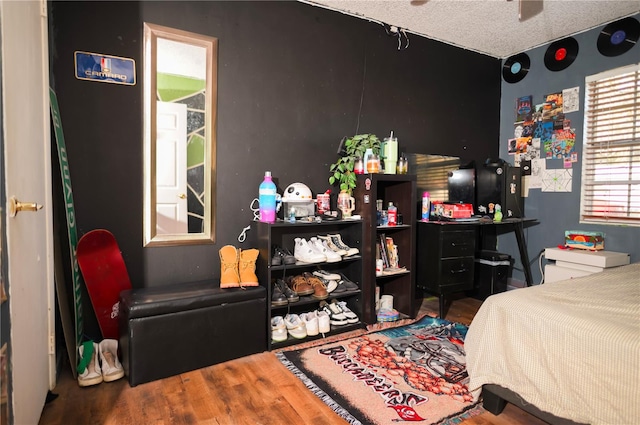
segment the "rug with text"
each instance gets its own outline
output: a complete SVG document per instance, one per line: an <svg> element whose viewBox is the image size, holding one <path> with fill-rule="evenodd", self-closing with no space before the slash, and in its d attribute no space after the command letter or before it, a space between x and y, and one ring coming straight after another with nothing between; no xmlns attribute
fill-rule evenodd
<svg viewBox="0 0 640 425"><path fill-rule="evenodd" d="M473 400L467 389L468 378L465 365L464 340L467 330L467 326L428 316L409 325L387 329L315 347L276 353L281 362L339 415L351 424L395 424L399 422L418 422L431 425L448 425L459 424L466 419L484 412L481 406Z"/></svg>

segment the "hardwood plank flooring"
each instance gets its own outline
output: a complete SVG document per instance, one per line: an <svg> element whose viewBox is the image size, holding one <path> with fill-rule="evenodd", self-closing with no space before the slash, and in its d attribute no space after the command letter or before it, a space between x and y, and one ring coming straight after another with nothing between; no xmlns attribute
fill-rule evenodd
<svg viewBox="0 0 640 425"><path fill-rule="evenodd" d="M92 387L80 388L71 373L68 364L63 369L53 392L59 396L44 407L39 425L128 425L203 424L207 425L304 424L330 425L347 423L307 389L303 383L286 369L272 352L265 352L130 388L125 378L111 383L102 383ZM496 416L487 412L466 421L462 425L544 425L544 422L509 404L501 415ZM445 319L469 325L482 302L471 298L460 298L452 301ZM428 298L422 302L421 311L434 315L438 310L437 298Z"/></svg>

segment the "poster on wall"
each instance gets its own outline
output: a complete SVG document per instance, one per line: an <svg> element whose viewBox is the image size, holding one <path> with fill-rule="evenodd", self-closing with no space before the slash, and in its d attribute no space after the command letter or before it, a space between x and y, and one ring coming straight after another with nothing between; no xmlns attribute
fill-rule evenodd
<svg viewBox="0 0 640 425"><path fill-rule="evenodd" d="M562 90L563 102L563 111L566 115L566 113L575 112L579 111L579 87L575 87L571 88Z"/></svg>
<svg viewBox="0 0 640 425"><path fill-rule="evenodd" d="M542 192L572 192L572 169L547 169L542 172L541 182L542 180Z"/></svg>

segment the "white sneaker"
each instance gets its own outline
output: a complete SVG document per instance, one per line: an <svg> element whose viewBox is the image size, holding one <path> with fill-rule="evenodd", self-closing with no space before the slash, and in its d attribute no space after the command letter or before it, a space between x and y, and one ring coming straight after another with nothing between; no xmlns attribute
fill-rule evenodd
<svg viewBox="0 0 640 425"><path fill-rule="evenodd" d="M302 263L312 263L325 262L327 257L323 255L314 251L306 240L302 238L295 238L294 256L296 260Z"/></svg>
<svg viewBox="0 0 640 425"><path fill-rule="evenodd" d="M308 336L314 336L319 334L319 322L318 317L315 311L312 312L302 313L299 318L304 322Z"/></svg>
<svg viewBox="0 0 640 425"><path fill-rule="evenodd" d="M330 304L323 300L320 304L320 310L324 312L329 315L330 324L335 326L339 326L349 324L346 317L338 305L334 303Z"/></svg>
<svg viewBox="0 0 640 425"><path fill-rule="evenodd" d="M287 340L287 329L284 320L282 316L275 316L271 318L272 336L272 341L277 342L282 342Z"/></svg>
<svg viewBox="0 0 640 425"><path fill-rule="evenodd" d="M338 286L338 282L334 280L325 281L325 285L327 290L327 293L330 293L337 289Z"/></svg>
<svg viewBox="0 0 640 425"><path fill-rule="evenodd" d="M297 339L302 339L306 337L307 333L305 324L300 318L297 314L288 314L284 317L284 321L287 328L288 333L293 337Z"/></svg>
<svg viewBox="0 0 640 425"><path fill-rule="evenodd" d="M358 316L351 310L348 307L346 301L342 301L338 302L334 299L333 301L332 299L332 304L338 303L336 304L339 306L346 318L347 322L353 324L358 322L359 320Z"/></svg>
<svg viewBox="0 0 640 425"><path fill-rule="evenodd" d="M316 313L318 318L318 322L319 332L323 334L323 335L330 332L330 318L328 313L322 310L316 310Z"/></svg>
<svg viewBox="0 0 640 425"><path fill-rule="evenodd" d="M79 353L79 363L80 363L85 365L82 371L78 371L78 382L80 387L92 386L103 382L103 378L98 356L99 348L95 342L89 341L78 347ZM92 348L92 353L88 353L90 344ZM87 347L86 358L85 357L85 346ZM80 369L80 364L77 368Z"/></svg>
<svg viewBox="0 0 640 425"><path fill-rule="evenodd" d="M99 343L99 353L102 365L101 368L104 382L111 382L119 379L124 376L124 370L118 358L118 341L114 339L105 339Z"/></svg>
<svg viewBox="0 0 640 425"><path fill-rule="evenodd" d="M315 270L317 271L312 272L312 274L320 278L327 280L333 280L337 281L341 279L342 278L339 274L335 273L331 273L327 271L321 269Z"/></svg>
<svg viewBox="0 0 640 425"><path fill-rule="evenodd" d="M318 234L318 238L327 243L327 247L338 254L338 255L345 256L347 255L347 251L339 248L333 243L330 236L328 235L323 236Z"/></svg>
<svg viewBox="0 0 640 425"><path fill-rule="evenodd" d="M346 251L346 256L350 256L355 255L359 253L359 249L355 248L352 248L348 246L342 241L341 236L340 234L335 234L331 235L328 235L333 243L335 245L339 248L345 251Z"/></svg>
<svg viewBox="0 0 640 425"><path fill-rule="evenodd" d="M323 244L323 241L315 237L311 237L309 243L315 251L326 256L326 262L338 262L342 260L342 258L340 255L328 248L326 244Z"/></svg>

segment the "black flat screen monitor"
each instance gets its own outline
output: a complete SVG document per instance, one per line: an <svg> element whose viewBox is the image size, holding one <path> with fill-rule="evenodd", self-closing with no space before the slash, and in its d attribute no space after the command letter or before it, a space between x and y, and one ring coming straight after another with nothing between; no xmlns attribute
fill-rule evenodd
<svg viewBox="0 0 640 425"><path fill-rule="evenodd" d="M473 205L475 209L475 169L459 169L450 172L448 179L448 201L455 203L467 203Z"/></svg>

